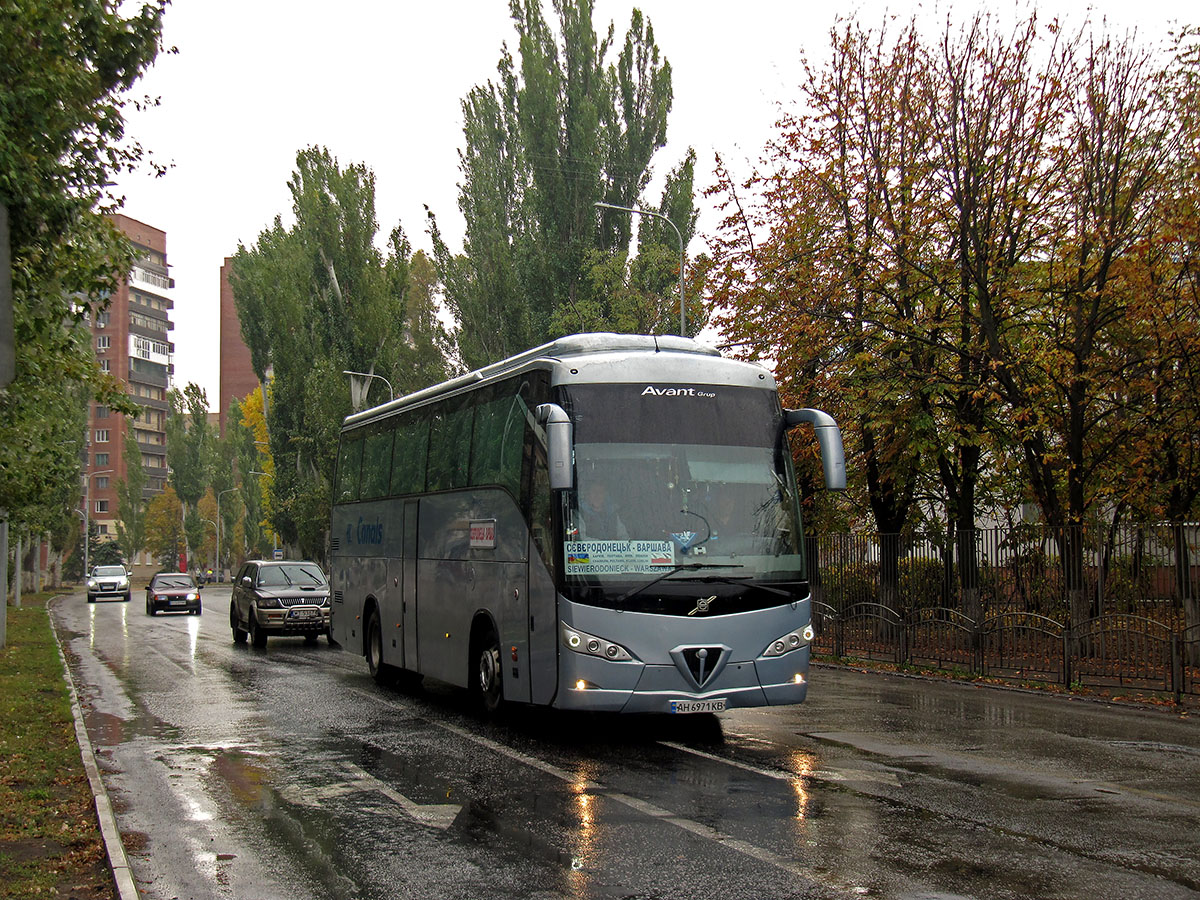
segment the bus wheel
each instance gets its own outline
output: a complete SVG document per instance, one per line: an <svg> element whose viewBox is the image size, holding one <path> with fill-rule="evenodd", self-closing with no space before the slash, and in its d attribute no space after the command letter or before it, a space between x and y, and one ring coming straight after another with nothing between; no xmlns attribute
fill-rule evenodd
<svg viewBox="0 0 1200 900"><path fill-rule="evenodd" d="M502 668L499 642L493 631L487 630L478 644L477 668L478 674L478 689L485 711L490 714L498 712L503 702Z"/></svg>
<svg viewBox="0 0 1200 900"><path fill-rule="evenodd" d="M378 609L372 609L367 623L367 660L370 673L374 680L381 685L388 685L391 680L391 667L383 663L382 630Z"/></svg>

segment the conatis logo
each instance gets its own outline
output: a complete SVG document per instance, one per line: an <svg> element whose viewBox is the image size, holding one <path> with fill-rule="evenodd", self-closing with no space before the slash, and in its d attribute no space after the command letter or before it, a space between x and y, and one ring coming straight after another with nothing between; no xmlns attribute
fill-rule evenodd
<svg viewBox="0 0 1200 900"><path fill-rule="evenodd" d="M640 396L713 398L717 396L715 392L707 391L694 387L657 387L653 385L647 385Z"/></svg>
<svg viewBox="0 0 1200 900"><path fill-rule="evenodd" d="M345 539L346 543L370 544L379 545L383 543L384 527L382 522L377 520L373 523L364 521L363 517L358 518L357 529L353 523L348 523L346 527Z"/></svg>

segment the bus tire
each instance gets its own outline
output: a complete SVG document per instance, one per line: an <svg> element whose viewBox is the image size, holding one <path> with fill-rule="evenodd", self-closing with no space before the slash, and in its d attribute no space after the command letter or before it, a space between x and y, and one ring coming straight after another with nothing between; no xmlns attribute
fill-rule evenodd
<svg viewBox="0 0 1200 900"><path fill-rule="evenodd" d="M378 684L386 686L390 684L392 679L392 668L383 662L382 628L378 608L372 608L368 618L366 633L366 656L369 670L372 677Z"/></svg>
<svg viewBox="0 0 1200 900"><path fill-rule="evenodd" d="M494 630L489 627L481 633L476 648L476 689L485 712L490 715L498 713L503 705L503 681L501 655L499 642Z"/></svg>

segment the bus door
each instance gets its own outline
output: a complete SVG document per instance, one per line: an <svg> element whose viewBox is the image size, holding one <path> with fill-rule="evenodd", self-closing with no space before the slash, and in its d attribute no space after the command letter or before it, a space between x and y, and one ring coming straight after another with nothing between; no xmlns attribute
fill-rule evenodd
<svg viewBox="0 0 1200 900"><path fill-rule="evenodd" d="M417 637L417 555L418 499L404 501L403 514L403 537L401 590L402 608L403 667L412 671L420 671Z"/></svg>
<svg viewBox="0 0 1200 900"><path fill-rule="evenodd" d="M530 490L530 530L527 563L526 593L529 635L529 658L531 701L536 704L550 704L556 695L558 672L558 618L555 570L555 531L553 507L545 448L541 443L533 442L534 460Z"/></svg>

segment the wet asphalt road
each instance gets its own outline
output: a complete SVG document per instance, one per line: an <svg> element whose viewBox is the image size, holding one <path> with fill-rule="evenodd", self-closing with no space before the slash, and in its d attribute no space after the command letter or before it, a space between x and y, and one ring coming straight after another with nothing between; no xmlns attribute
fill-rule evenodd
<svg viewBox="0 0 1200 900"><path fill-rule="evenodd" d="M880 897L885 898L1200 898L1200 723L1168 713L970 686L817 668L804 706L668 720L578 716L527 710L494 724L473 713L463 693L435 685L413 692L376 687L361 658L326 645L273 637L264 651L231 643L227 587L206 589L204 616L145 616L142 599L88 605L79 594L51 605L142 897L158 900L357 898L704 898Z"/></svg>

